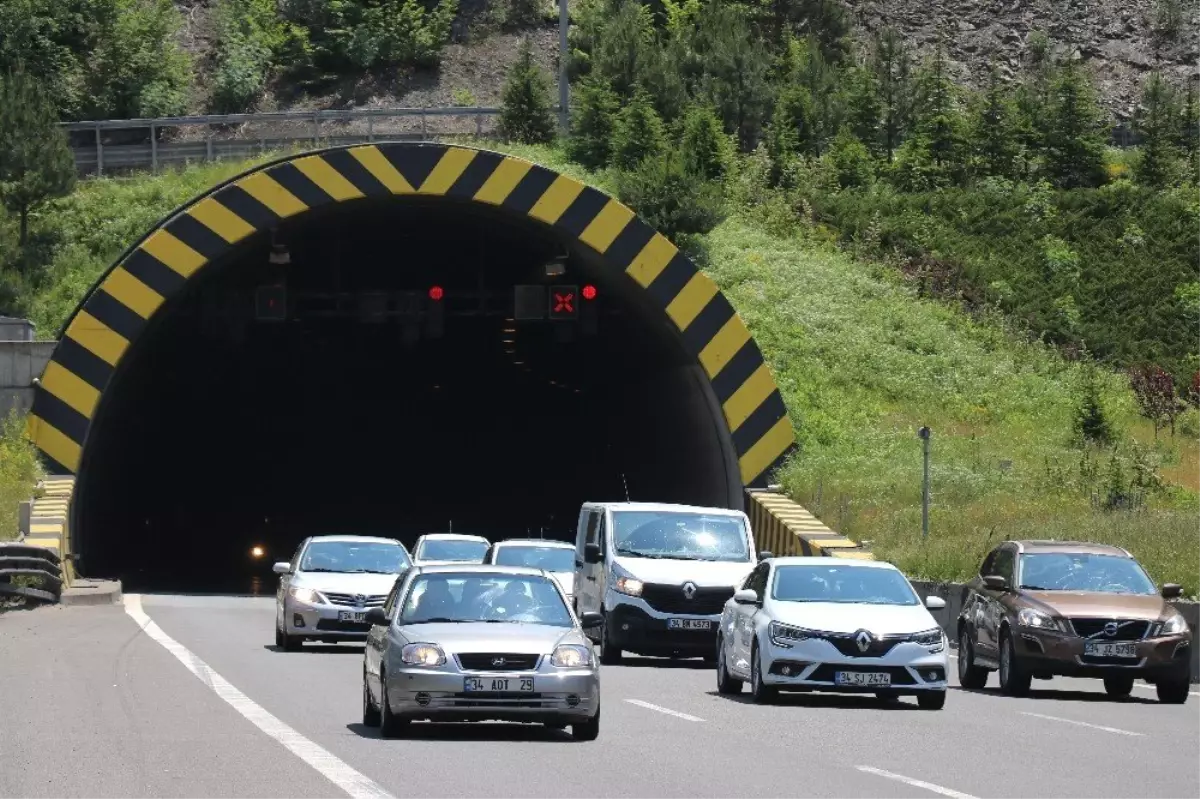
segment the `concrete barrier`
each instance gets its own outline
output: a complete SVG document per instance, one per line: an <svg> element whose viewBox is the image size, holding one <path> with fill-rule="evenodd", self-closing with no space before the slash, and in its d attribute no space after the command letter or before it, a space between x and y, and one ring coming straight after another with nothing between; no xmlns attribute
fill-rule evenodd
<svg viewBox="0 0 1200 799"><path fill-rule="evenodd" d="M783 494L769 490L749 489L747 513L758 550L771 552L774 556L824 556L842 558L874 560L874 556L864 547L827 527L810 512Z"/></svg>
<svg viewBox="0 0 1200 799"><path fill-rule="evenodd" d="M31 407L34 393L33 380L42 374L57 342L48 341L0 340L0 417L6 416L13 408L22 413Z"/></svg>
<svg viewBox="0 0 1200 799"><path fill-rule="evenodd" d="M911 580L913 586L922 597L931 596L938 596L946 601L946 608L941 611L931 611L947 633L952 642L956 642L957 632L956 625L958 616L962 609L967 592L966 584L948 583L937 583L925 581ZM1169 603L1184 616L1193 633L1193 644L1191 648L1191 682L1200 684L1200 643L1195 640L1200 627L1200 603L1188 601L1178 600Z"/></svg>

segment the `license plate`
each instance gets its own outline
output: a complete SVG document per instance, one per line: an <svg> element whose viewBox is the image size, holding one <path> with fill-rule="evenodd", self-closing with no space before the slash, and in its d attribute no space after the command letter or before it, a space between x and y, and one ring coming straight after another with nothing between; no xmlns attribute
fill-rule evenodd
<svg viewBox="0 0 1200 799"><path fill-rule="evenodd" d="M1137 658L1136 644L1132 643L1102 642L1089 641L1085 643L1085 655L1099 657Z"/></svg>
<svg viewBox="0 0 1200 799"><path fill-rule="evenodd" d="M839 685L871 687L876 686L890 686L890 673L858 672L836 672L835 677L835 683Z"/></svg>
<svg viewBox="0 0 1200 799"><path fill-rule="evenodd" d="M704 619L697 620L693 619L669 619L667 625L668 629L673 630L709 630L712 626L712 621Z"/></svg>
<svg viewBox="0 0 1200 799"><path fill-rule="evenodd" d="M464 692L529 693L534 692L534 678L504 678L482 677L465 677L464 682Z"/></svg>
<svg viewBox="0 0 1200 799"><path fill-rule="evenodd" d="M344 622L365 622L365 611L338 611L338 620Z"/></svg>

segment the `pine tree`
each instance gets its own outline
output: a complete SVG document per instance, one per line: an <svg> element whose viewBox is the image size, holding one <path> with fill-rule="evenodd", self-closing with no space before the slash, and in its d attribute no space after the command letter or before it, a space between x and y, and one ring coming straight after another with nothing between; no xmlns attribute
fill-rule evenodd
<svg viewBox="0 0 1200 799"><path fill-rule="evenodd" d="M966 174L967 142L965 121L960 105L958 88L949 75L945 49L940 43L933 57L918 79L919 111L916 115L915 131L919 142L914 148L932 168L940 182L960 182Z"/></svg>
<svg viewBox="0 0 1200 799"><path fill-rule="evenodd" d="M506 140L530 144L551 142L555 135L555 123L549 98L551 90L550 80L546 72L535 63L530 42L527 38L521 46L517 60L510 69L502 95L502 105L499 122L500 133Z"/></svg>
<svg viewBox="0 0 1200 799"><path fill-rule="evenodd" d="M885 28L876 38L874 56L875 65L874 69L879 81L883 146L889 162L893 160L894 154L909 129L911 106L911 58L904 38L893 28Z"/></svg>
<svg viewBox="0 0 1200 799"><path fill-rule="evenodd" d="M874 160L868 149L851 131L848 126L844 126L832 141L826 156L833 168L839 184L843 189L868 185L874 178Z"/></svg>
<svg viewBox="0 0 1200 799"><path fill-rule="evenodd" d="M1046 154L1046 170L1053 182L1061 188L1093 187L1103 184L1105 177L1104 154L1107 138L1105 120L1095 98L1095 90L1088 76L1072 61L1068 61L1060 70L1053 84L1052 106L1050 110Z"/></svg>
<svg viewBox="0 0 1200 799"><path fill-rule="evenodd" d="M723 176L730 160L730 148L719 118L713 110L704 106L695 106L688 111L683 120L680 146L684 167L690 174L696 175L706 180L716 180Z"/></svg>
<svg viewBox="0 0 1200 799"><path fill-rule="evenodd" d="M663 154L665 150L665 135L663 123L655 110L647 93L638 89L617 116L615 123L611 148L612 164L622 170L636 170L646 159Z"/></svg>
<svg viewBox="0 0 1200 799"><path fill-rule="evenodd" d="M1156 72L1151 74L1144 89L1139 109L1134 121L1134 128L1141 138L1141 151L1135 166L1135 175L1139 183L1152 187L1163 187L1169 183L1175 171L1178 109L1178 104L1174 89Z"/></svg>
<svg viewBox="0 0 1200 799"><path fill-rule="evenodd" d="M19 243L23 248L28 241L30 215L49 200L66 195L73 189L76 180L75 163L66 136L57 123L57 112L52 98L39 83L19 68L0 77L0 204L19 219Z"/></svg>
<svg viewBox="0 0 1200 799"><path fill-rule="evenodd" d="M786 94L791 101L805 106L804 125L800 135L802 151L818 157L823 151L825 144L835 136L842 123L843 108L838 90L840 75L824 58L815 37L800 40L790 40L781 60L781 70L784 88L779 101L783 102ZM804 89L804 93L792 91L793 86Z"/></svg>
<svg viewBox="0 0 1200 799"><path fill-rule="evenodd" d="M1014 93L1016 115L1014 121L1014 132L1019 150L1024 152L1023 162L1018 165L1022 173L1017 176L1027 179L1031 178L1039 160L1044 159L1049 140L1053 103L1053 84L1057 69L1053 44L1044 32L1036 31L1030 34L1021 82Z"/></svg>
<svg viewBox="0 0 1200 799"><path fill-rule="evenodd" d="M1014 163L1018 149L1014 119L1016 113L1010 92L1001 79L998 71L993 63L989 72L988 85L981 98L972 124L973 148L979 171L983 176L1010 177L1014 175Z"/></svg>
<svg viewBox="0 0 1200 799"><path fill-rule="evenodd" d="M1179 116L1176 142L1186 161L1188 178L1194 183L1200 183L1200 99L1195 81L1189 83Z"/></svg>
<svg viewBox="0 0 1200 799"><path fill-rule="evenodd" d="M883 149L883 141L881 135L881 121L883 117L883 107L880 96L880 83L873 67L868 65L853 67L846 71L843 80L845 88L846 120L850 133L864 145L872 155L879 155Z"/></svg>
<svg viewBox="0 0 1200 799"><path fill-rule="evenodd" d="M598 169L607 166L610 159L614 122L620 107L619 97L602 79L592 76L581 81L573 98L572 109L571 134L567 144L567 153L572 160L590 169Z"/></svg>
<svg viewBox="0 0 1200 799"><path fill-rule="evenodd" d="M768 49L751 28L743 7L719 2L707 3L700 12L695 30L686 43L688 54L687 72L692 96L699 98L716 109L722 119L724 129L735 132L742 150L751 150L759 139L768 110L771 88L769 79L771 64Z"/></svg>

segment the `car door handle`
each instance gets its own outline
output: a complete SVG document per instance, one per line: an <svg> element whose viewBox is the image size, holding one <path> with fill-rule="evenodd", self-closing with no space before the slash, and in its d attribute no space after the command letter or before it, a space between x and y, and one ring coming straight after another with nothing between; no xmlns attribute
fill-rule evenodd
<svg viewBox="0 0 1200 799"><path fill-rule="evenodd" d="M587 575L586 578L589 581L596 582L597 578L593 575Z"/></svg>
<svg viewBox="0 0 1200 799"><path fill-rule="evenodd" d="M583 567L584 565L583 561L577 559L574 561L574 565L578 568Z"/></svg>

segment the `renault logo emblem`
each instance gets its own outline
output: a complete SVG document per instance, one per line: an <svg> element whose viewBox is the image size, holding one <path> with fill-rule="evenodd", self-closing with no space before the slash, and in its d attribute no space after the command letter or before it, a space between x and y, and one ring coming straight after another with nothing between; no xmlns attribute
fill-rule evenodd
<svg viewBox="0 0 1200 799"><path fill-rule="evenodd" d="M682 588L684 596L689 600L693 599L698 589L695 583L689 581L689 582L684 583Z"/></svg>
<svg viewBox="0 0 1200 799"><path fill-rule="evenodd" d="M504 666L507 662L506 658L502 657L496 657L491 660L492 665L497 667Z"/></svg>
<svg viewBox="0 0 1200 799"><path fill-rule="evenodd" d="M856 633L855 640L858 650L861 652L865 653L870 647L872 640L872 636L867 630L861 630Z"/></svg>
<svg viewBox="0 0 1200 799"><path fill-rule="evenodd" d="M1109 637L1114 637L1117 633L1119 629L1119 624L1115 621L1110 621L1104 625L1104 634Z"/></svg>

